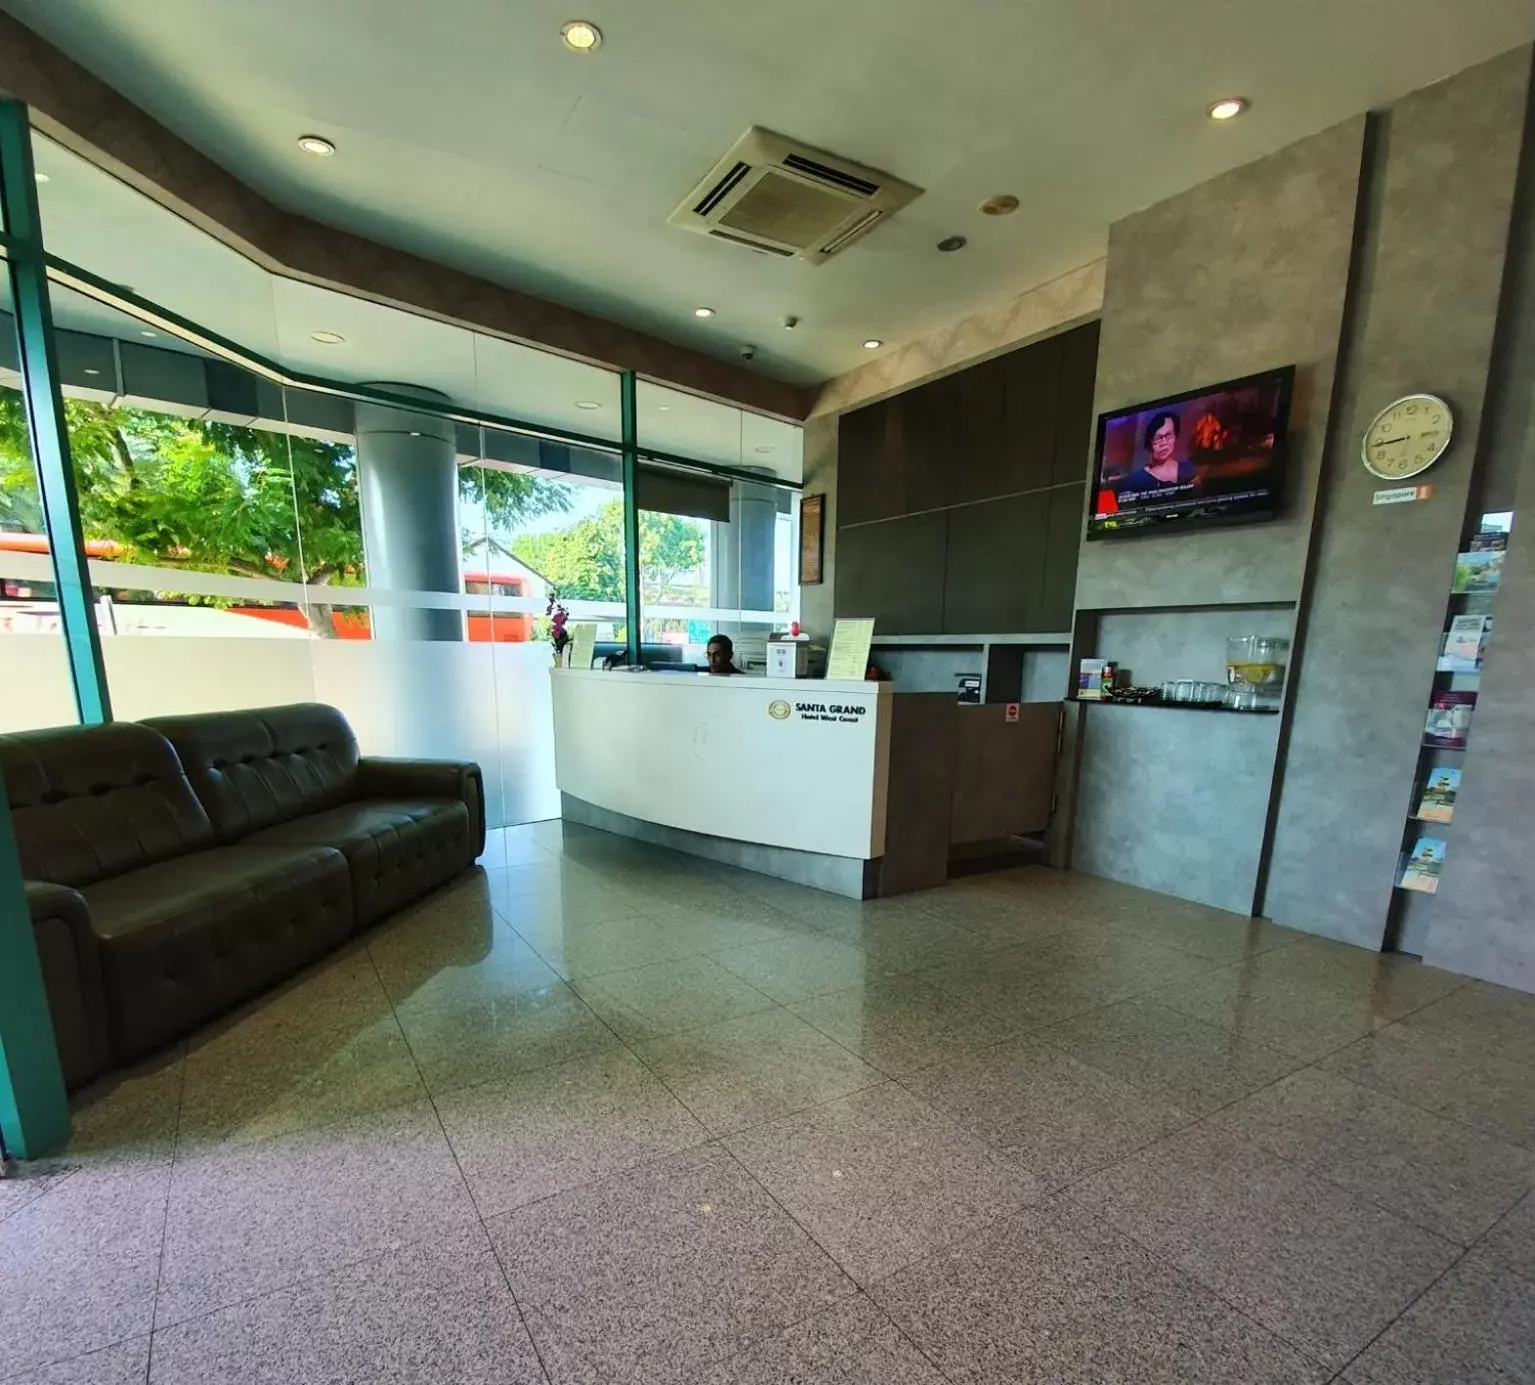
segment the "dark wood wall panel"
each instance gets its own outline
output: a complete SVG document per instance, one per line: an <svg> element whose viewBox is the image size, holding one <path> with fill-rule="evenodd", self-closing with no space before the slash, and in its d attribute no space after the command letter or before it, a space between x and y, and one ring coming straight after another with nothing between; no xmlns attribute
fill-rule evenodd
<svg viewBox="0 0 1535 1385"><path fill-rule="evenodd" d="M1095 322L1067 334L1062 339L1060 386L1057 402L1055 445L1052 478L1053 484L1065 484L1084 480L1089 470L1090 452L1094 439L1094 386L1101 325Z"/></svg>
<svg viewBox="0 0 1535 1385"><path fill-rule="evenodd" d="M996 633L1064 630L1069 625L1080 535L1084 480L1090 442L1098 333L1095 322L841 416L839 434L835 611L841 615L876 615L886 633Z"/></svg>
<svg viewBox="0 0 1535 1385"><path fill-rule="evenodd" d="M1072 625L1075 590L1075 574L1084 523L1086 481L1074 484L1050 490L1047 548L1034 630L1068 632Z"/></svg>
<svg viewBox="0 0 1535 1385"><path fill-rule="evenodd" d="M835 616L876 617L881 633L931 633L940 630L942 621L948 524L947 511L932 512L838 530Z"/></svg>
<svg viewBox="0 0 1535 1385"><path fill-rule="evenodd" d="M1048 543L1049 508L1038 496L1023 495L986 503L963 506L949 511L949 539L945 579L942 633L995 633L1038 629L1036 609L1042 587Z"/></svg>

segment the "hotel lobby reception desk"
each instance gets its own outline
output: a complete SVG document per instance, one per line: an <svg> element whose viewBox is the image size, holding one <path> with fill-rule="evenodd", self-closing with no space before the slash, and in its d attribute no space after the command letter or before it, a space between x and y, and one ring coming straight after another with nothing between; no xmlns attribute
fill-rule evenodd
<svg viewBox="0 0 1535 1385"><path fill-rule="evenodd" d="M1025 703L1018 722L1004 723L1002 707L961 707L947 694L898 694L884 683L552 669L556 773L565 820L620 833L853 898L869 898L942 884L946 876L957 805L972 805L957 816L965 831L975 831L975 802L995 801L991 818L1011 832L1043 831L1051 793L1057 705ZM988 755L983 744L994 726L1002 753Z"/></svg>

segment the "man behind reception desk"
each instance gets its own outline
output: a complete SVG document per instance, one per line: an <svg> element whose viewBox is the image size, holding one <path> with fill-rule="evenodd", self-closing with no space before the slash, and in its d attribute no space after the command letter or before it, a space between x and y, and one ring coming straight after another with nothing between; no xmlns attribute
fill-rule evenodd
<svg viewBox="0 0 1535 1385"><path fill-rule="evenodd" d="M733 663L734 648L731 638L721 632L711 637L706 644L706 654L709 674L720 676L736 675L742 673Z"/></svg>

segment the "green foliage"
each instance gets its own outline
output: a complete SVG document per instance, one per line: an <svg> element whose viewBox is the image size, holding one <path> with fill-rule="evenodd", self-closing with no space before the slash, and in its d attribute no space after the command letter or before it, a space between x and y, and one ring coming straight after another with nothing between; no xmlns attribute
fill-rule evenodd
<svg viewBox="0 0 1535 1385"><path fill-rule="evenodd" d="M118 542L126 560L235 575L310 583L361 584L364 558L355 458L351 447L313 439L67 399L65 409L85 537ZM44 529L20 395L0 390L0 526L40 533ZM570 503L563 487L528 475L469 466L459 471L460 498L481 505L490 525L509 526L526 517L565 510Z"/></svg>
<svg viewBox="0 0 1535 1385"><path fill-rule="evenodd" d="M616 498L606 503L596 515L580 520L564 530L519 536L512 542L512 554L545 577L564 599L622 602L624 597L623 501ZM706 538L699 526L673 515L642 512L640 519L640 559L642 600L659 601L681 574L702 567L706 556Z"/></svg>

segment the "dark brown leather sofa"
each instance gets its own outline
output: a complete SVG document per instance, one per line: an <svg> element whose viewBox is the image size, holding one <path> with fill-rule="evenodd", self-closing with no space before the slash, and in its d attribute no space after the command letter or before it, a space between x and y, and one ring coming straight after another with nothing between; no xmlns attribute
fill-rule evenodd
<svg viewBox="0 0 1535 1385"><path fill-rule="evenodd" d="M484 792L479 768L471 763L361 758L346 719L330 706L302 705L0 736L0 760L66 1083L76 1088L107 1068L139 1058L284 978L371 924L467 869L485 848Z"/></svg>

